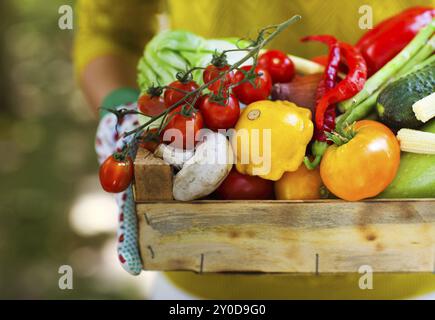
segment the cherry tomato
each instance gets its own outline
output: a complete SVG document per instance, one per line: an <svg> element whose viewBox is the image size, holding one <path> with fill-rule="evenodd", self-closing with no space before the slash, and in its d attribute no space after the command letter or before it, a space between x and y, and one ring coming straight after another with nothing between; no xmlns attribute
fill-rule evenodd
<svg viewBox="0 0 435 320"><path fill-rule="evenodd" d="M238 100L231 94L222 105L214 101L212 96L208 96L203 100L201 105L200 110L203 116L206 126L212 130L225 129L233 128L235 125L240 115L240 108Z"/></svg>
<svg viewBox="0 0 435 320"><path fill-rule="evenodd" d="M308 170L306 166L302 163L300 167L294 172L285 172L281 179L275 182L275 195L278 200L306 200L321 199L321 193L322 181L320 175L320 171L318 167L314 170Z"/></svg>
<svg viewBox="0 0 435 320"><path fill-rule="evenodd" d="M263 100L267 99L271 92L272 86L272 82L271 78L269 74L266 70L256 66L255 73L259 75L255 80L255 87L250 84L249 82L245 82L233 88L233 92L239 100L241 102L245 104L249 104L256 101ZM234 83L238 83L244 79L245 75L240 70L236 72L234 79ZM252 66L245 66L240 68L247 72L247 71L251 70Z"/></svg>
<svg viewBox="0 0 435 320"><path fill-rule="evenodd" d="M334 145L329 146L323 157L320 168L321 177L327 189L340 198L350 201L356 201L376 196L386 188L393 180L399 167L400 159L400 149L398 141L392 131L384 125L378 122L370 120L362 120L355 124L356 135L348 142L340 146Z"/></svg>
<svg viewBox="0 0 435 320"><path fill-rule="evenodd" d="M261 55L258 60L258 66L268 71L272 79L273 83L285 83L291 81L295 73L295 68L293 63L289 57L283 52L278 50L269 50Z"/></svg>
<svg viewBox="0 0 435 320"><path fill-rule="evenodd" d="M144 94L139 98L138 103L138 110L146 115L150 117L153 117L158 115L162 113L166 108L163 98L160 96L151 96L148 94Z"/></svg>
<svg viewBox="0 0 435 320"><path fill-rule="evenodd" d="M120 155L115 154L108 157L103 163L100 168L99 172L99 176L101 185L105 191L113 193L118 193L126 190L132 181L133 177L133 163L132 158L128 156L124 159L120 159Z"/></svg>
<svg viewBox="0 0 435 320"><path fill-rule="evenodd" d="M195 108L197 109L200 109L201 104L202 105L204 100L206 99L208 95L202 95L196 100L195 104Z"/></svg>
<svg viewBox="0 0 435 320"><path fill-rule="evenodd" d="M171 88L166 89L164 93L164 100L166 107L170 107L184 98L187 92L188 93L194 91L199 88L198 84L196 82L192 81L182 82L177 80L173 82L168 86L175 89L169 89ZM192 97L188 98L186 102L192 102L194 99L193 95Z"/></svg>
<svg viewBox="0 0 435 320"><path fill-rule="evenodd" d="M154 152L160 143L161 143L162 137L158 135L158 128L152 128L145 132L143 134L143 139L139 144L139 146L151 152Z"/></svg>
<svg viewBox="0 0 435 320"><path fill-rule="evenodd" d="M208 65L210 66L207 66L203 73L203 79L204 83L207 83L213 80L217 77L223 72L227 71L231 67L227 66L221 67L217 67L213 65ZM223 82L224 90L228 88L233 82L234 77L234 73L232 71L227 74L223 80ZM209 90L217 94L219 92L221 84L222 84L222 80L218 80L209 86L208 87Z"/></svg>
<svg viewBox="0 0 435 320"><path fill-rule="evenodd" d="M204 127L204 123L202 115L199 111L194 110L190 110L190 116L187 116L180 113L183 106L181 105L173 110L169 113L167 118L168 122L165 127L163 134L163 138L165 142L170 143L173 147L181 149L193 149L196 143L195 138L199 130ZM174 132L167 131L171 129L175 129L178 131Z"/></svg>
<svg viewBox="0 0 435 320"><path fill-rule="evenodd" d="M255 176L243 175L233 168L229 174L216 191L218 198L224 200L261 200L274 199L274 182L270 180L266 180Z"/></svg>

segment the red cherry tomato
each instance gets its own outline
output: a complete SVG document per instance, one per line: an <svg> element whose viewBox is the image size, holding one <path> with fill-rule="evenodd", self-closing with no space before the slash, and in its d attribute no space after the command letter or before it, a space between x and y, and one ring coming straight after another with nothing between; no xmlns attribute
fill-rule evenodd
<svg viewBox="0 0 435 320"><path fill-rule="evenodd" d="M193 110L188 111L192 114L187 116L180 113L183 106L181 105L173 110L169 113L167 118L169 122L166 125L163 134L163 138L165 142L170 143L173 147L181 149L193 149L196 143L195 138L199 130L204 127L204 123L202 115L199 111ZM168 132L169 129L174 129L179 130L176 132Z"/></svg>
<svg viewBox="0 0 435 320"><path fill-rule="evenodd" d="M212 96L206 96L202 102L200 109L204 119L206 126L212 130L225 129L233 128L235 125L240 115L240 108L238 100L233 96L235 95L230 95L222 105L214 101Z"/></svg>
<svg viewBox="0 0 435 320"><path fill-rule="evenodd" d="M208 95L202 95L196 100L195 104L195 108L197 109L200 109L200 107Z"/></svg>
<svg viewBox="0 0 435 320"><path fill-rule="evenodd" d="M161 142L162 137L158 135L158 129L156 128L152 128L147 131L143 133L143 139L140 143L139 141L139 146L153 153Z"/></svg>
<svg viewBox="0 0 435 320"><path fill-rule="evenodd" d="M213 65L208 65L210 66L207 66L203 73L203 79L204 83L207 83L213 80L217 77L223 72L227 71L231 67L227 66L221 67L217 67ZM225 75L223 82L224 89L227 89L232 83L234 78L234 74L232 71ZM219 92L222 82L222 80L218 80L211 85L207 87L210 91L217 94Z"/></svg>
<svg viewBox="0 0 435 320"><path fill-rule="evenodd" d="M148 94L144 94L139 98L138 103L138 110L146 115L150 117L156 116L162 113L166 108L163 98L160 96L152 96Z"/></svg>
<svg viewBox="0 0 435 320"><path fill-rule="evenodd" d="M245 104L249 104L256 101L263 100L267 99L271 92L272 86L272 82L271 78L269 74L266 70L256 66L255 73L259 75L255 80L255 87L248 82L245 82L233 88L233 92L239 100L241 102ZM244 79L245 75L240 70L236 72L234 79L234 83L238 83ZM245 66L240 68L247 72L247 71L251 70L252 66Z"/></svg>
<svg viewBox="0 0 435 320"><path fill-rule="evenodd" d="M101 185L105 191L113 193L118 193L123 191L128 188L133 178L133 161L129 156L122 160L119 156L115 154L108 157L103 163L100 168L99 172L99 176Z"/></svg>
<svg viewBox="0 0 435 320"><path fill-rule="evenodd" d="M272 78L272 83L283 83L290 82L293 77L295 73L295 68L293 63L289 57L283 52L278 50L269 50L260 56L258 60L258 66L267 70Z"/></svg>
<svg viewBox="0 0 435 320"><path fill-rule="evenodd" d="M164 93L164 100L166 107L170 107L184 98L187 92L188 93L194 91L199 88L198 84L197 83L193 81L181 82L177 80L173 82L168 86L175 89L169 89L171 88L166 89ZM192 102L194 99L193 95L192 97L188 98L186 102Z"/></svg>
<svg viewBox="0 0 435 320"><path fill-rule="evenodd" d="M260 178L256 176L243 175L233 168L225 180L221 184L216 191L218 198L224 200L261 200L274 199L274 185L273 181Z"/></svg>

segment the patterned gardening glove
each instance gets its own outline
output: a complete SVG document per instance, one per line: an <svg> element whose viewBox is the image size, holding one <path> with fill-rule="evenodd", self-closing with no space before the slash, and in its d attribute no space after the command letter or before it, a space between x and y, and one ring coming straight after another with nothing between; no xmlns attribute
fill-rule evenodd
<svg viewBox="0 0 435 320"><path fill-rule="evenodd" d="M130 185L128 189L120 193L115 194L115 198L119 209L119 223L117 231L118 241L117 247L119 260L123 268L132 275L138 275L142 269L142 264L139 254L137 242L138 238L137 229L137 222L132 187ZM122 150L125 144L131 141L132 136L123 139L122 133L132 130L137 127L139 123L137 115L126 115L118 125L116 115L102 111L102 116L97 131L95 145L98 160L100 165L111 155ZM103 104L103 108L110 108L127 98L122 99L113 94L111 98L115 97L119 99L111 102L106 99ZM137 103L130 103L117 108L137 109ZM134 159L137 150L130 150L130 156ZM133 101L137 100L137 95L133 100L134 94L128 98Z"/></svg>

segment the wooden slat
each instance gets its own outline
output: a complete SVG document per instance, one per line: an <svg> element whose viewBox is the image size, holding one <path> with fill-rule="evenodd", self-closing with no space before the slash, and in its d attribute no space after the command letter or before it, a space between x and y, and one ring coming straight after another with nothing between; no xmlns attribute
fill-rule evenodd
<svg viewBox="0 0 435 320"><path fill-rule="evenodd" d="M370 265L376 272L432 272L434 268L435 216L435 200L366 201L353 203L341 201L322 200L322 201L198 201L189 203L171 202L149 202L136 204L139 222L140 248L145 270L190 270L200 272L247 272L326 273L357 272L360 265Z"/></svg>
<svg viewBox="0 0 435 320"><path fill-rule="evenodd" d="M135 201L164 200L173 200L172 191L172 185L173 173L170 165L161 159L154 157L152 153L143 148L139 148L134 162L135 190Z"/></svg>

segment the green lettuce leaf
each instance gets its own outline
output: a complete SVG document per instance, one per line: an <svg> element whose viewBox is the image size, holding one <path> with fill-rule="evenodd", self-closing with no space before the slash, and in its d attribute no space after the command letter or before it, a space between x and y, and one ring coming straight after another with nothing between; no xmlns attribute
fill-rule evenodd
<svg viewBox="0 0 435 320"><path fill-rule="evenodd" d="M207 40L190 32L178 30L172 31L164 31L155 36L147 45L144 50L144 53L138 64L138 85L143 93L152 85L167 85L176 79L176 73L194 67L206 67L210 62L214 52L221 52L224 50L236 49L238 45L246 46L247 42L239 42L235 38ZM240 51L228 53L228 60L230 64L241 59L245 53ZM193 73L194 80L200 84L202 84L201 70L198 70Z"/></svg>

